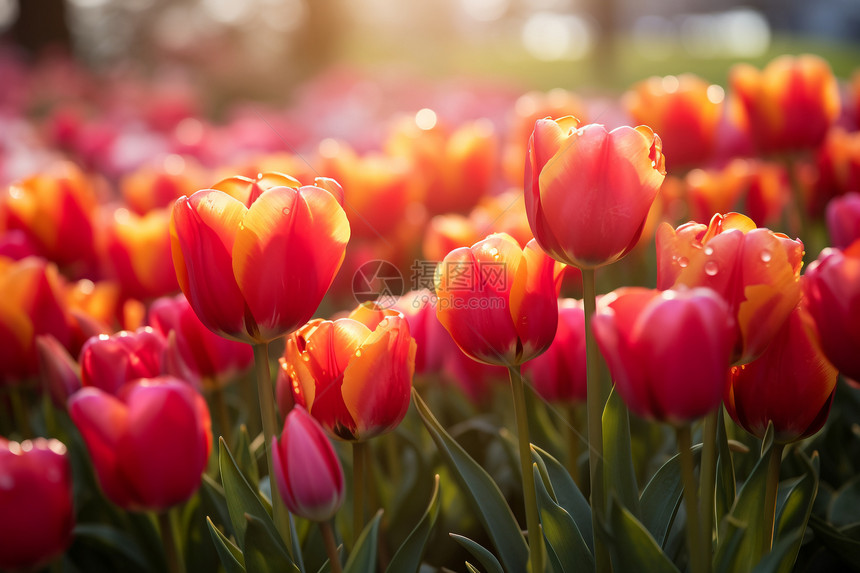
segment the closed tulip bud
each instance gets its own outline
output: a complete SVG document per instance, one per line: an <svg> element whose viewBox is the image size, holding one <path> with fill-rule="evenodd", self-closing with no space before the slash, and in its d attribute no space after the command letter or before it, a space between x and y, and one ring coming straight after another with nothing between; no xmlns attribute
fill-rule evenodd
<svg viewBox="0 0 860 573"><path fill-rule="evenodd" d="M831 246L840 249L845 249L860 237L860 193L853 192L840 197L835 198L827 205L826 214L827 227L830 237Z"/></svg>
<svg viewBox="0 0 860 573"><path fill-rule="evenodd" d="M327 521L334 516L343 503L345 488L343 470L335 452L319 423L311 417L303 407L297 406L287 414L280 439L274 438L272 446L272 462L279 491L288 509L296 515L317 522Z"/></svg>
<svg viewBox="0 0 860 573"><path fill-rule="evenodd" d="M68 405L69 414L83 437L102 489L109 500L124 509L162 511L186 500L198 489L212 446L211 422L206 403L196 390L186 383L172 376L139 380L125 385L115 396L95 387L85 387L70 398Z"/></svg>
<svg viewBox="0 0 860 573"><path fill-rule="evenodd" d="M529 378L535 391L547 401L572 403L584 401L586 397L586 359L584 306L582 300L568 299L560 299L558 303L559 316L557 329L554 340L546 352L523 365L523 373Z"/></svg>
<svg viewBox="0 0 860 573"><path fill-rule="evenodd" d="M62 554L71 543L74 524L74 513L72 495L72 474L65 446L57 440L40 438L19 443L0 438L0 513L4 517L0 522L0 570L36 570Z"/></svg>
<svg viewBox="0 0 860 573"><path fill-rule="evenodd" d="M837 371L827 360L821 351L814 323L801 303L790 315L763 354L753 362L732 368L725 391L724 399L727 412L737 424L758 438L763 438L769 423L773 422L776 442L788 443L810 436L822 427L828 416L836 387Z"/></svg>
<svg viewBox="0 0 860 573"><path fill-rule="evenodd" d="M752 137L762 152L777 152L813 148L819 144L839 114L840 102L838 83L826 61L814 55L802 55L798 57L783 55L773 60L761 71L747 64L736 64L730 72L730 86L744 108L748 117Z"/></svg>
<svg viewBox="0 0 860 573"><path fill-rule="evenodd" d="M350 317L331 321L315 319L288 336L277 384L289 386L295 404L302 406L317 420L330 435L341 440L362 441L392 430L401 422L408 409L415 365L416 345L410 333L408 324L401 314L392 310L367 309L360 306ZM285 392L280 392L282 408L289 405Z"/></svg>
<svg viewBox="0 0 860 573"><path fill-rule="evenodd" d="M843 375L854 381L856 385L860 386L860 308L860 242L856 242L844 251L836 249L825 249L809 267L803 278L803 285L806 307L817 325L822 350L827 357Z"/></svg>
<svg viewBox="0 0 860 573"><path fill-rule="evenodd" d="M475 360L489 364L504 366L518 365L544 352L551 343L556 330L558 314L557 303L562 267L542 251L532 239L523 250L509 234L493 234L470 247L463 247L450 252L436 268L437 317L463 352Z"/></svg>
<svg viewBox="0 0 860 573"><path fill-rule="evenodd" d="M530 226L536 240L543 250L556 260L582 268L595 268L617 261L630 251L640 239L649 211L665 178L665 161L660 137L647 127L621 127L609 132L600 124L581 126L575 118L569 116L556 120L547 119L537 121L529 144L525 180L525 204Z"/></svg>
<svg viewBox="0 0 860 573"><path fill-rule="evenodd" d="M704 286L715 290L728 302L736 321L736 336L734 363L741 364L750 361L762 353L800 299L799 277L803 254L803 243L765 228L757 228L752 220L738 213L730 213L725 215L715 214L709 225L690 222L673 229L668 223L661 224L656 237L658 270L657 285L660 289L681 286L693 287Z"/></svg>
<svg viewBox="0 0 860 573"><path fill-rule="evenodd" d="M632 411L641 417L679 425L688 423L707 414L719 406L729 365L734 338L733 321L728 305L716 292L706 288L660 291L634 287L620 289L602 298L592 323L598 345L607 362L618 392Z"/></svg>
<svg viewBox="0 0 860 573"><path fill-rule="evenodd" d="M180 287L197 315L210 330L228 338L251 343L266 342L290 332L308 320L316 310L341 265L350 233L346 216L337 199L328 190L313 186L302 186L285 175L265 175L257 181L232 179L222 184L230 193L216 189L203 190L178 200L174 206L171 229L173 259ZM266 187L270 178L279 186Z"/></svg>
<svg viewBox="0 0 860 573"><path fill-rule="evenodd" d="M116 394L124 384L140 378L153 378L165 374L165 361L167 342L163 336L149 327L144 327L134 331L121 331L112 335L98 335L87 340L81 350L80 360L83 386L93 386L112 394Z"/></svg>

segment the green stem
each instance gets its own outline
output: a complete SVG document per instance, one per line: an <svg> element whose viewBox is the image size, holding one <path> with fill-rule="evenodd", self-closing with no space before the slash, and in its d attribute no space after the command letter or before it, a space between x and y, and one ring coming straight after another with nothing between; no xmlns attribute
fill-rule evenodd
<svg viewBox="0 0 860 573"><path fill-rule="evenodd" d="M701 520L702 529L701 534L702 549L709 555L713 552L713 527L715 507L716 465L717 450L716 446L717 432L717 422L718 410L714 410L704 418L702 459L700 469L700 485L699 490L701 498L700 502Z"/></svg>
<svg viewBox="0 0 860 573"><path fill-rule="evenodd" d="M342 569L333 530L329 521L319 522L320 528L329 560L331 573L342 573Z"/></svg>
<svg viewBox="0 0 860 573"><path fill-rule="evenodd" d="M596 311L595 269L582 269L584 314L585 322L587 378L587 397L586 402L589 455L590 494L591 500L596 572L603 573L611 571L611 564L608 551L599 534L603 520L605 501L605 491L603 473L603 445L602 416L605 403L600 378L600 357L590 320Z"/></svg>
<svg viewBox="0 0 860 573"><path fill-rule="evenodd" d="M10 399L15 421L14 426L21 435L21 440L30 438L34 436L29 419L29 413L24 394L24 389L21 385L12 384L10 387Z"/></svg>
<svg viewBox="0 0 860 573"><path fill-rule="evenodd" d="M508 367L512 389L515 413L524 498L531 569L532 573L543 573L543 545L539 519L531 453L524 387L519 365Z"/></svg>
<svg viewBox="0 0 860 573"><path fill-rule="evenodd" d="M255 363L255 370L263 430L265 450L272 497L273 519L276 527L289 551L292 547L290 531L289 514L282 500L273 471L272 450L273 439L277 432L277 415L274 402L274 390L272 384L268 355L268 343L255 343L253 348Z"/></svg>
<svg viewBox="0 0 860 573"><path fill-rule="evenodd" d="M761 555L771 552L775 527L775 516L776 500L778 492L781 461L785 444L778 443L774 443L771 449L770 458L768 462L764 514L768 529L762 540Z"/></svg>
<svg viewBox="0 0 860 573"><path fill-rule="evenodd" d="M575 405L569 404L566 409L567 411L567 419L563 421L565 437L567 444L567 448L568 470L572 478L579 488L581 486L581 480L579 479L578 460L580 453L580 436L577 430L578 424L578 413Z"/></svg>
<svg viewBox="0 0 860 573"><path fill-rule="evenodd" d="M221 435L225 440L228 446L232 446L232 428L231 419L224 395L224 389L213 380L211 385L212 389L210 395Z"/></svg>
<svg viewBox="0 0 860 573"><path fill-rule="evenodd" d="M706 557L701 548L701 542L697 489L697 484L695 479L690 427L688 425L676 429L680 461L685 504L687 515L686 529L687 533L687 544L692 573L706 573L710 568L710 552Z"/></svg>
<svg viewBox="0 0 860 573"><path fill-rule="evenodd" d="M368 447L366 442L352 442L353 460L353 543L357 541L364 527L365 522L364 515L364 501L365 479L367 456L367 449Z"/></svg>
<svg viewBox="0 0 860 573"><path fill-rule="evenodd" d="M185 566L183 557L179 540L179 532L175 522L175 513L176 509L158 512L157 517L159 529L167 563L169 573L185 573Z"/></svg>
<svg viewBox="0 0 860 573"><path fill-rule="evenodd" d="M799 179L796 172L794 159L790 156L785 155L781 159L788 178L794 211L788 215L789 223L792 228L789 230L797 237L808 243L809 239L807 233L810 229L805 198L803 194L802 184Z"/></svg>

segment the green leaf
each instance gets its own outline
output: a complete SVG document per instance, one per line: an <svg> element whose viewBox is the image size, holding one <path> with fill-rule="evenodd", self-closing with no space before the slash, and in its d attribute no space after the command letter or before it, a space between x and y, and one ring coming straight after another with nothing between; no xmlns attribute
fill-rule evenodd
<svg viewBox="0 0 860 573"><path fill-rule="evenodd" d="M234 544L217 528L208 516L206 520L213 542L217 551L222 565L227 573L246 573L244 565L244 558L240 549Z"/></svg>
<svg viewBox="0 0 860 573"><path fill-rule="evenodd" d="M741 555L738 550L743 541L746 530L746 525L735 520L728 514L724 519L720 534L720 540L713 558L713 565L714 573L730 573L746 571L738 565Z"/></svg>
<svg viewBox="0 0 860 573"><path fill-rule="evenodd" d="M782 482L778 494L773 550L765 558L769 572L788 573L792 570L797 558L818 488L818 457L815 453L812 460L802 453L798 454L806 468L806 472L802 477ZM792 543L786 543L784 539L791 539Z"/></svg>
<svg viewBox="0 0 860 573"><path fill-rule="evenodd" d="M421 519L404 542L397 551L386 569L386 573L412 572L419 569L424 548L438 516L440 504L439 487L439 474L435 478L434 488L429 505Z"/></svg>
<svg viewBox="0 0 860 573"><path fill-rule="evenodd" d="M720 523L722 519L730 510L736 498L736 480L732 455L729 447L724 418L724 410L720 406L717 421L717 455L715 503L716 508L715 517L716 523Z"/></svg>
<svg viewBox="0 0 860 573"><path fill-rule="evenodd" d="M482 564L488 573L504 573L501 565L494 555L488 550L476 542L466 537L452 533L448 535L455 541L463 547ZM526 571L525 568L519 571Z"/></svg>
<svg viewBox="0 0 860 573"><path fill-rule="evenodd" d="M813 514L809 519L809 526L814 532L816 536L826 547L857 568L860 568L860 539L857 535L850 537L843 532L836 529L819 517Z"/></svg>
<svg viewBox="0 0 860 573"><path fill-rule="evenodd" d="M833 495L829 508L828 515L828 521L837 527L853 524L860 521L860 476L856 476L842 485Z"/></svg>
<svg viewBox="0 0 860 573"><path fill-rule="evenodd" d="M97 523L87 523L75 525L73 532L75 538L90 540L124 557L142 570L146 571L152 568L146 555L141 549L136 540L125 533L109 525Z"/></svg>
<svg viewBox="0 0 860 573"><path fill-rule="evenodd" d="M593 557L579 530L570 514L554 501L548 492L536 464L533 464L541 525L547 545L548 552L556 565L555 570L559 572L570 572L593 569L594 565Z"/></svg>
<svg viewBox="0 0 860 573"><path fill-rule="evenodd" d="M245 538L244 562L247 573L280 573L289 572L300 573L298 567L293 563L282 542L278 533L272 531L266 527L262 520L250 514L246 513L247 526Z"/></svg>
<svg viewBox="0 0 860 573"><path fill-rule="evenodd" d="M532 445L532 457L541 470L542 478L545 471L550 484L547 489L554 499L573 519L588 547L589 552L593 553L593 539L592 518L590 505L581 492L565 467L554 457L539 447Z"/></svg>
<svg viewBox="0 0 860 573"><path fill-rule="evenodd" d="M453 474L475 509L479 520L490 537L506 570L513 572L526 571L528 559L528 548L515 518L503 495L489 474L469 456L467 452L444 430L430 411L417 392L413 389L413 400L417 410L440 453L451 469Z"/></svg>
<svg viewBox="0 0 860 573"><path fill-rule="evenodd" d="M470 563L466 562L465 564L468 572L471 573L481 573L479 569L478 569Z"/></svg>
<svg viewBox="0 0 860 573"><path fill-rule="evenodd" d="M683 495L683 486L681 478L680 455L676 454L660 467L645 487L640 498L641 519L642 523L662 548L666 547L667 541ZM695 463L699 463L701 456L702 444L696 444L692 448Z"/></svg>
<svg viewBox="0 0 860 573"><path fill-rule="evenodd" d="M219 444L220 448L219 461L222 483L224 488L227 505L233 529L240 546L245 547L245 533L248 526L248 521L245 517L246 513L258 519L271 536L276 539L280 539L270 516L257 494L239 469L223 438L219 438Z"/></svg>
<svg viewBox="0 0 860 573"><path fill-rule="evenodd" d="M652 573L680 573L678 569L660 547L648 531L627 508L622 506L614 495L610 495L608 518L609 534L612 541L609 546L614 571L630 572L643 570L643 565L647 563L647 572Z"/></svg>
<svg viewBox="0 0 860 573"><path fill-rule="evenodd" d="M771 552L765 555L753 570L753 573L779 573L792 571L796 560L796 555L803 538L803 530L799 528L794 530L789 534L782 537L778 542L774 544Z"/></svg>
<svg viewBox="0 0 860 573"><path fill-rule="evenodd" d="M251 438L244 423L239 429L238 442L235 447L237 467L248 479L252 483L259 483L259 475L256 460L251 449Z"/></svg>
<svg viewBox="0 0 860 573"><path fill-rule="evenodd" d="M379 525L383 511L379 510L372 520L364 529L358 539L350 555L344 568L344 573L361 573L372 572L376 570L377 552Z"/></svg>
<svg viewBox="0 0 860 573"><path fill-rule="evenodd" d="M605 407L602 418L603 432L604 476L607 495L616 494L619 500L635 516L640 516L639 497L639 492L632 460L632 451L630 439L629 415L627 408L620 396L613 388Z"/></svg>

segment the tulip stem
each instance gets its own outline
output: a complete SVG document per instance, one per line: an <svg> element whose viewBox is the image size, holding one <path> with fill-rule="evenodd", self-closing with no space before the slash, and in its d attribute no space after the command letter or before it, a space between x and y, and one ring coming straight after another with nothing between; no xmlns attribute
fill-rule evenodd
<svg viewBox="0 0 860 573"><path fill-rule="evenodd" d="M157 516L161 538L164 550L169 573L185 573L185 564L180 550L181 544L179 541L179 532L175 522L175 510L167 510L158 512Z"/></svg>
<svg viewBox="0 0 860 573"><path fill-rule="evenodd" d="M543 543L538 511L529 436L527 412L525 397L524 386L519 365L508 367L512 389L515 413L524 498L531 569L532 573L543 573Z"/></svg>
<svg viewBox="0 0 860 573"><path fill-rule="evenodd" d="M701 538L702 548L709 556L713 550L713 524L715 508L716 460L716 446L718 409L705 416L703 431L703 445L700 472L700 485L699 489L700 495L701 527L702 525Z"/></svg>
<svg viewBox="0 0 860 573"><path fill-rule="evenodd" d="M282 500L273 471L272 450L273 438L277 432L277 416L274 403L274 393L270 371L267 343L255 343L253 349L255 364L255 368L264 438L264 445L272 499L273 519L276 527L290 554L292 549L289 518L289 514Z"/></svg>
<svg viewBox="0 0 860 573"><path fill-rule="evenodd" d="M215 414L217 418L220 432L228 446L232 448L232 426L230 417L224 394L225 390L213 380L211 381L213 388L210 394Z"/></svg>
<svg viewBox="0 0 860 573"><path fill-rule="evenodd" d="M687 545L692 573L707 573L710 569L709 565L711 561L710 552L706 554L701 550L701 540L698 503L697 486L694 468L695 464L692 452L691 433L689 424L676 429L685 504L687 513L686 520Z"/></svg>
<svg viewBox="0 0 860 573"><path fill-rule="evenodd" d="M567 442L568 468L570 475L579 488L581 486L581 480L579 479L578 460L580 453L580 436L577 430L579 418L576 406L570 403L567 407L567 419L563 421L565 437Z"/></svg>
<svg viewBox="0 0 860 573"><path fill-rule="evenodd" d="M597 573L604 573L612 570L608 550L599 534L602 526L605 501L603 473L603 447L602 416L605 403L600 378L600 356L591 324L591 320L596 311L595 269L582 269L584 317L585 321L587 392L586 402L589 457L589 483L592 512L593 544L595 551L595 563Z"/></svg>
<svg viewBox="0 0 860 573"><path fill-rule="evenodd" d="M763 536L762 541L761 556L770 552L772 548L775 525L775 517L776 499L778 494L781 460L785 444L774 442L768 462L764 514L769 531Z"/></svg>
<svg viewBox="0 0 860 573"><path fill-rule="evenodd" d="M335 539L332 527L329 521L318 522L322 534L326 550L329 560L331 573L342 573L342 569Z"/></svg>
<svg viewBox="0 0 860 573"><path fill-rule="evenodd" d="M805 199L802 186L797 174L795 161L789 156L782 156L782 163L788 178L794 212L788 215L790 230L795 236L808 243L809 239L806 232L810 231Z"/></svg>
<svg viewBox="0 0 860 573"><path fill-rule="evenodd" d="M364 515L365 466L367 461L368 446L366 442L352 442L353 462L353 542L357 542L365 524Z"/></svg>

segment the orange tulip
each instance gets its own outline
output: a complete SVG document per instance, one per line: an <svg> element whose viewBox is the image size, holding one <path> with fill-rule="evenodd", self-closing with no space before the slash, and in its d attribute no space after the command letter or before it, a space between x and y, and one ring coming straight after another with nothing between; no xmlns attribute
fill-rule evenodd
<svg viewBox="0 0 860 573"><path fill-rule="evenodd" d="M200 168L188 165L190 159L174 154L166 157L161 168L143 167L127 175L120 180L120 191L125 202L133 212L139 215L143 215L154 209L168 207L177 199L185 195L189 195L200 188L200 182L202 175Z"/></svg>
<svg viewBox="0 0 860 573"><path fill-rule="evenodd" d="M791 240L785 235L762 228L756 228L752 219L737 213L714 215L709 226L691 222L674 229L666 222L657 231L658 289L666 289L681 285L690 287L705 286L714 289L728 302L736 318L737 337L734 357L737 364L748 362L763 352L800 298L799 272L802 265L803 245L799 240Z"/></svg>
<svg viewBox="0 0 860 573"><path fill-rule="evenodd" d="M278 388L289 387L294 403L305 408L331 436L341 440L362 441L392 430L401 422L408 408L415 365L416 344L410 333L408 324L400 313L361 305L347 317L333 321L316 319L289 335L284 355L280 362ZM282 411L289 408L286 390L281 390L279 404Z"/></svg>
<svg viewBox="0 0 860 573"><path fill-rule="evenodd" d="M742 104L748 117L751 134L762 152L777 152L813 148L820 143L840 113L840 101L838 84L827 62L815 55L803 55L796 57L784 55L773 60L761 72L748 64L736 64L730 72L730 85Z"/></svg>
<svg viewBox="0 0 860 573"><path fill-rule="evenodd" d="M350 231L346 216L336 197L326 189L315 186L301 186L292 178L276 174L265 174L256 181L238 177L218 183L215 189L201 190L191 196L179 199L174 206L170 229L174 264L179 284L196 314L207 327L225 337L247 342L266 342L290 332L308 320L316 310L342 263ZM266 188L270 180L276 185Z"/></svg>
<svg viewBox="0 0 860 573"><path fill-rule="evenodd" d="M721 169L695 169L689 172L685 178L686 193L691 218L696 221L707 220L715 213L723 213L742 210L743 203L748 192L754 166L751 161L739 158L733 160Z"/></svg>
<svg viewBox="0 0 860 573"><path fill-rule="evenodd" d="M562 267L542 251L532 239L523 250L509 234L493 234L469 248L463 247L450 252L439 265L436 272L437 317L464 353L477 361L502 366L518 365L544 352L552 341L556 330L558 316L557 303Z"/></svg>
<svg viewBox="0 0 860 573"><path fill-rule="evenodd" d="M525 180L525 204L531 229L541 248L556 260L582 268L595 268L617 261L633 248L639 239L649 211L665 176L665 165L660 138L644 125L634 128L622 127L609 132L601 125L592 124L582 127L574 117L565 117L558 120L538 120L530 141Z"/></svg>
<svg viewBox="0 0 860 573"><path fill-rule="evenodd" d="M847 192L860 191L860 132L847 132L843 128L837 127L830 130L818 150L816 157L818 176L814 184L811 200L811 208L813 213L818 214L823 210L825 205L834 197L842 195Z"/></svg>
<svg viewBox="0 0 860 573"><path fill-rule="evenodd" d="M653 77L636 84L622 99L628 112L636 123L649 125L660 134L668 160L670 171L699 165L710 158L714 150L718 125L722 115L724 94L722 88L711 84L692 74L683 74L679 76Z"/></svg>

